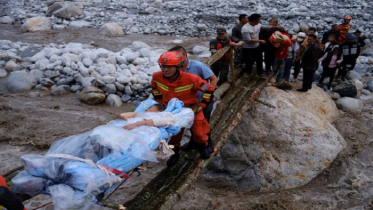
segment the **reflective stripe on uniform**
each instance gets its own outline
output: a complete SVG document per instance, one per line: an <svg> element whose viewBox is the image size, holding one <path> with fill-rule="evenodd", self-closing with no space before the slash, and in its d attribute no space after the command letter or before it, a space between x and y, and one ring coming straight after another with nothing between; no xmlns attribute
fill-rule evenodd
<svg viewBox="0 0 373 210"><path fill-rule="evenodd" d="M166 91L170 91L169 90L167 86L160 83L161 82L154 81L160 88Z"/></svg>
<svg viewBox="0 0 373 210"><path fill-rule="evenodd" d="M195 85L193 84L184 86L176 88L175 87L175 92L179 92L187 90L189 90Z"/></svg>

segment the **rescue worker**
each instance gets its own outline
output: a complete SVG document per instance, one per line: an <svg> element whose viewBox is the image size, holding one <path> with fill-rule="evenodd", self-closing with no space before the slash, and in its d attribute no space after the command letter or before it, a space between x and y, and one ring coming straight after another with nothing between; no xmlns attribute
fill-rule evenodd
<svg viewBox="0 0 373 210"><path fill-rule="evenodd" d="M339 25L338 28L338 29L340 33L338 39L339 45L341 45L346 42L346 35L350 33L350 26L351 28L350 24L351 18L350 16L345 16L344 19L344 23Z"/></svg>
<svg viewBox="0 0 373 210"><path fill-rule="evenodd" d="M173 51L169 51L161 55L158 62L162 70L154 73L151 81L152 91L154 98L157 102L166 106L169 101L173 98L177 98L183 102L185 107L189 107L195 111L195 118L191 130L193 136L193 140L189 146L198 149L200 155L202 159L207 159L210 157L210 153L207 148L208 134L210 131L209 125L203 114L202 109L205 108L209 101L214 88L215 87L196 75L183 72L180 69L184 63L183 56L177 52ZM175 146L175 153L167 162L167 166L174 166L179 158L179 149L182 135L172 137L169 143ZM203 91L202 101L200 102L197 97L199 91Z"/></svg>
<svg viewBox="0 0 373 210"><path fill-rule="evenodd" d="M213 64L212 63L211 68L214 73L218 78L219 76L218 85L220 85L228 80L228 76L229 70L230 60L231 56L229 51L217 61ZM225 29L224 28L220 28L218 29L217 30L217 36L216 38L211 40L210 43L210 50L213 56L218 50L219 50L223 48L228 45L230 45L236 47L243 46L243 42L236 43L231 41L233 40L227 38L227 33Z"/></svg>
<svg viewBox="0 0 373 210"><path fill-rule="evenodd" d="M0 209L2 210L3 208L1 207L5 207L8 210L27 210L19 199L15 194L11 192L9 187L6 183L6 181L3 176L0 175Z"/></svg>
<svg viewBox="0 0 373 210"><path fill-rule="evenodd" d="M205 80L211 84L215 90L217 83L218 79L217 78L209 67L205 64L196 60L189 59L186 50L182 46L178 45L168 50L171 51L175 51L182 55L184 60L184 65L179 69L182 71L188 73L194 74ZM213 107L213 94L211 94L211 97L209 102L206 107L202 109L205 119L206 117L207 122L210 122L209 121ZM210 153L212 153L214 148L213 149L213 144L210 133L207 135L209 136L208 143L208 149ZM202 101L203 92L199 91L198 93L198 97L199 101Z"/></svg>

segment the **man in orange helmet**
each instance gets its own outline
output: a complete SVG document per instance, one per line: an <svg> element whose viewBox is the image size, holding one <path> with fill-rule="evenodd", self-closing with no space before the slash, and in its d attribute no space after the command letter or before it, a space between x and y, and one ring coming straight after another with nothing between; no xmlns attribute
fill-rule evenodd
<svg viewBox="0 0 373 210"><path fill-rule="evenodd" d="M345 41L346 43L346 35L350 33L350 26L351 28L350 24L351 18L350 16L345 16L344 19L344 23L339 25L338 28L338 29L340 33L339 37L338 38L339 45L342 45Z"/></svg>
<svg viewBox="0 0 373 210"><path fill-rule="evenodd" d="M151 81L152 93L157 102L166 106L169 101L173 98L177 98L183 102L185 107L191 108L195 110L195 117L194 122L191 128L191 131L193 135L193 148L198 149L202 159L207 159L210 157L210 153L207 147L208 134L210 131L209 125L201 110L207 105L214 89L213 85L210 84L198 76L180 71L180 67L184 64L183 56L177 52L173 51L169 51L161 55L158 62L162 70L154 73ZM175 146L175 154L167 161L167 165L171 167L176 163L179 158L179 149L182 135L178 135L171 139L169 143ZM202 102L197 98L198 91L203 91Z"/></svg>

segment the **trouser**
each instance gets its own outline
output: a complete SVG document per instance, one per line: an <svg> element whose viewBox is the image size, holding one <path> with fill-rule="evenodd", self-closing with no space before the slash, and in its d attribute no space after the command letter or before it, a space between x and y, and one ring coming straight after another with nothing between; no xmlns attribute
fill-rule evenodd
<svg viewBox="0 0 373 210"><path fill-rule="evenodd" d="M312 88L312 84L314 75L315 73L316 67L313 67L309 69L303 68L303 80L302 89L304 90L308 90Z"/></svg>
<svg viewBox="0 0 373 210"><path fill-rule="evenodd" d="M266 73L270 73L272 69L271 69L275 61L275 51L273 47L266 46L264 52L264 61L265 65Z"/></svg>
<svg viewBox="0 0 373 210"><path fill-rule="evenodd" d="M213 65L212 63L211 68L213 72L219 79L217 84L220 85L228 80L229 68L229 60L217 60Z"/></svg>
<svg viewBox="0 0 373 210"><path fill-rule="evenodd" d="M294 78L297 78L300 72L301 66L301 60L296 60L294 63L294 72L293 74Z"/></svg>
<svg viewBox="0 0 373 210"><path fill-rule="evenodd" d="M211 115L212 109L213 111L213 106L214 102L213 100L214 96L212 92L210 99L210 100L206 107L202 110L203 112L203 114L205 118L207 121L208 122L209 122Z"/></svg>
<svg viewBox="0 0 373 210"><path fill-rule="evenodd" d="M279 68L276 77L276 82L280 82L283 75L285 77L285 81L289 82L290 80L290 72L292 64L292 58L286 58L288 59L284 59L282 63L283 67ZM276 59L276 61L274 62L280 61Z"/></svg>
<svg viewBox="0 0 373 210"><path fill-rule="evenodd" d="M22 203L17 196L10 191L7 187L1 186L0 187L0 205L4 206L6 209L13 210L23 210L24 208L23 204Z"/></svg>
<svg viewBox="0 0 373 210"><path fill-rule="evenodd" d="M245 70L244 68L244 73L251 74L254 63L256 63L257 74L259 75L263 74L263 59L262 52L260 46L259 46L255 48L243 48L243 58L246 65Z"/></svg>
<svg viewBox="0 0 373 210"><path fill-rule="evenodd" d="M332 83L337 69L337 67L332 68L325 66L323 68L323 72L319 81L320 86L321 85L326 77L330 77L328 87L330 89Z"/></svg>
<svg viewBox="0 0 373 210"><path fill-rule="evenodd" d="M242 62L242 47L237 47L237 49L238 50L234 51L234 63L235 65L243 63Z"/></svg>
<svg viewBox="0 0 373 210"><path fill-rule="evenodd" d="M352 67L351 63L349 63L344 61L341 63L341 67L338 72L337 76L340 77L341 77L342 80L346 79L346 76L349 70L351 70L351 65Z"/></svg>
<svg viewBox="0 0 373 210"><path fill-rule="evenodd" d="M208 137L209 139L208 134L210 131L209 125L207 121L204 116L202 111L195 113L195 118L192 126L191 129L190 128L193 137L193 141L200 144L205 143L207 146ZM180 133L172 137L168 144L173 144L176 148L180 147L180 143L185 129L183 128Z"/></svg>

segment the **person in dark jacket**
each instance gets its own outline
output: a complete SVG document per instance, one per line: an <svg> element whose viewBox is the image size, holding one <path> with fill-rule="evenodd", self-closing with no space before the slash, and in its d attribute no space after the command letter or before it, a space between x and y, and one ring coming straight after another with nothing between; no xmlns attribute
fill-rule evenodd
<svg viewBox="0 0 373 210"><path fill-rule="evenodd" d="M343 57L341 51L339 47L334 47L333 50L328 52L324 54L325 55L318 60L318 61L320 64L323 60L323 72L319 81L319 85L322 85L324 80L326 77L330 77L328 87L329 91L331 88L331 83L332 83L337 69L340 64L343 60Z"/></svg>
<svg viewBox="0 0 373 210"><path fill-rule="evenodd" d="M348 72L348 71L353 70L353 69L356 64L357 55L358 49L357 37L352 34L348 34L347 33L346 38L347 41L343 43L340 47L342 51L343 57L343 61L341 65L341 70L339 71L337 76L343 81L346 81L346 76Z"/></svg>
<svg viewBox="0 0 373 210"><path fill-rule="evenodd" d="M22 203L16 195L12 192L7 184L5 179L4 177L0 175L0 209L2 209L2 206L9 210L26 210L23 205Z"/></svg>
<svg viewBox="0 0 373 210"><path fill-rule="evenodd" d="M337 42L339 36L339 32L340 34L338 27L338 25L337 24L333 24L331 29L326 31L323 33L322 44L326 44L328 42L328 38L330 34L334 34Z"/></svg>
<svg viewBox="0 0 373 210"><path fill-rule="evenodd" d="M360 30L356 30L353 34L357 37L357 42L358 46L355 60L357 59L360 54L361 50L361 48L363 48L366 44L364 40L361 36L361 32ZM354 69L356 62L353 63L355 64L350 67L353 69Z"/></svg>
<svg viewBox="0 0 373 210"><path fill-rule="evenodd" d="M315 42L317 37L313 34L309 34L311 35L308 35L308 44L306 48L302 59L303 75L303 82L302 87L301 89L297 89L297 91L302 92L306 92L310 89L312 88L312 84L314 75L316 68L318 65L318 61L320 50L316 44Z"/></svg>

